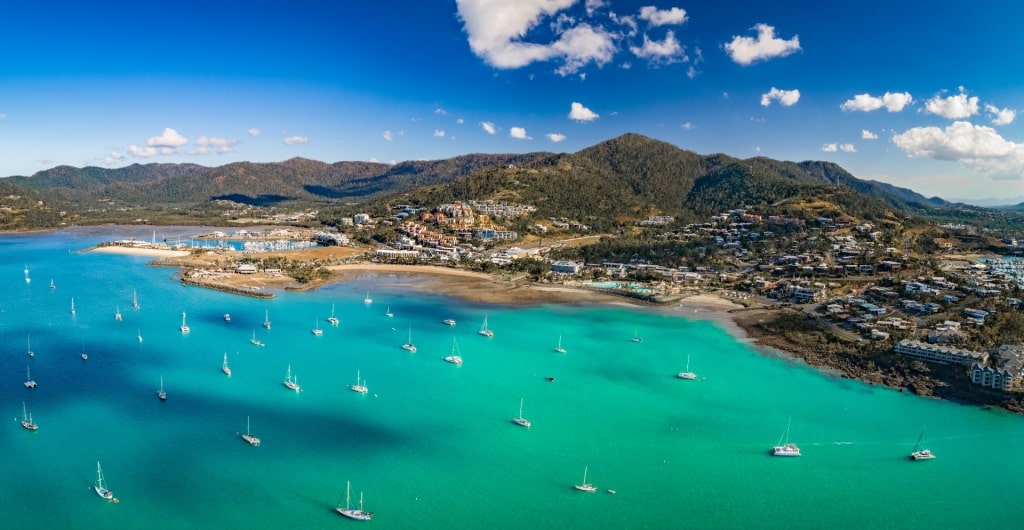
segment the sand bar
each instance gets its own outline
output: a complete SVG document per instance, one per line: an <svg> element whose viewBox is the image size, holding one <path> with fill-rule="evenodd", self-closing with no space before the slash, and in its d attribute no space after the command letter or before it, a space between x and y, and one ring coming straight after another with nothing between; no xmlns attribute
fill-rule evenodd
<svg viewBox="0 0 1024 530"><path fill-rule="evenodd" d="M100 246L87 250L93 252L111 254L139 256L147 256L163 258L172 257L180 257L189 256L192 252L181 250L176 250L140 247L130 247L109 245L111 246Z"/></svg>

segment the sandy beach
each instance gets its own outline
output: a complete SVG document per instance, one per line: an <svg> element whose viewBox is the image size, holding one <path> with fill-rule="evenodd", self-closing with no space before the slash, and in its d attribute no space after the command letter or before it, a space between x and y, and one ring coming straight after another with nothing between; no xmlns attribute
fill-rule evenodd
<svg viewBox="0 0 1024 530"><path fill-rule="evenodd" d="M124 255L141 256L147 256L161 258L171 258L188 256L192 253L188 251L139 247L110 246L101 246L88 249L89 252Z"/></svg>

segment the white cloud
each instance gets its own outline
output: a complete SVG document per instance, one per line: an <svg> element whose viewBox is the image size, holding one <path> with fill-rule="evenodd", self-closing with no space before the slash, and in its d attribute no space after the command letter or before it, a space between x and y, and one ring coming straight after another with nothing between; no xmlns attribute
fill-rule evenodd
<svg viewBox="0 0 1024 530"><path fill-rule="evenodd" d="M950 119L963 119L978 114L979 108L979 97L969 97L961 86L958 94L943 98L937 95L925 102L924 112L937 115Z"/></svg>
<svg viewBox="0 0 1024 530"><path fill-rule="evenodd" d="M435 114L440 115L445 115L449 114L442 108L436 108L434 112Z"/></svg>
<svg viewBox="0 0 1024 530"><path fill-rule="evenodd" d="M870 140L877 139L878 135L874 133L869 130L862 130L861 133L861 138Z"/></svg>
<svg viewBox="0 0 1024 530"><path fill-rule="evenodd" d="M165 128L161 136L155 137L150 137L147 141L147 146L151 147L168 148L176 148L184 145L188 143L188 139L179 134L176 130L169 128Z"/></svg>
<svg viewBox="0 0 1024 530"><path fill-rule="evenodd" d="M598 119L599 115L595 113L588 108L584 107L581 103L576 102L572 102L570 112L567 116L572 120L580 122L589 122Z"/></svg>
<svg viewBox="0 0 1024 530"><path fill-rule="evenodd" d="M284 143L288 145L305 144L309 142L308 137L298 136L288 136L283 139Z"/></svg>
<svg viewBox="0 0 1024 530"><path fill-rule="evenodd" d="M831 153L837 152L838 147L836 143L828 143L830 144L825 144L821 147L821 151Z"/></svg>
<svg viewBox="0 0 1024 530"><path fill-rule="evenodd" d="M496 133L496 129L495 125L491 122L481 122L480 124L483 130L489 134L493 135Z"/></svg>
<svg viewBox="0 0 1024 530"><path fill-rule="evenodd" d="M132 145L127 148L128 155L138 158L148 158L153 157L158 155L159 153L156 148L152 147L140 148L134 145Z"/></svg>
<svg viewBox="0 0 1024 530"><path fill-rule="evenodd" d="M518 0L514 2L502 2L491 0L456 0L458 16L462 20L472 52L493 67L504 69L520 68L534 62L560 59L565 63L555 71L562 75L572 74L591 62L600 66L609 62L616 49L615 37L602 27L598 27L566 17L557 19L559 23L553 28L557 40L543 43L525 41L527 33L538 25L543 18L549 17L576 4L578 0Z"/></svg>
<svg viewBox="0 0 1024 530"><path fill-rule="evenodd" d="M260 135L263 133L257 128L251 128L249 129L248 130L248 134L255 137Z"/></svg>
<svg viewBox="0 0 1024 530"><path fill-rule="evenodd" d="M4 113L0 113L0 120L6 119L7 118L7 114Z"/></svg>
<svg viewBox="0 0 1024 530"><path fill-rule="evenodd" d="M839 145L839 149L844 152L851 153L857 152L856 151L856 149L854 145L850 143L847 143Z"/></svg>
<svg viewBox="0 0 1024 530"><path fill-rule="evenodd" d="M676 25L684 23L687 19L686 10L676 7L665 10L660 10L653 6L642 6L639 12L639 18L648 22L651 27L666 25Z"/></svg>
<svg viewBox="0 0 1024 530"><path fill-rule="evenodd" d="M694 126L691 122L688 121L681 124L681 128L685 130L691 130L695 127Z"/></svg>
<svg viewBox="0 0 1024 530"><path fill-rule="evenodd" d="M121 152L117 151L113 151L104 158L104 165L111 165L118 162L124 158L124 156Z"/></svg>
<svg viewBox="0 0 1024 530"><path fill-rule="evenodd" d="M603 0L585 0L585 6L586 12L588 16L593 16L594 12L598 9L607 6Z"/></svg>
<svg viewBox="0 0 1024 530"><path fill-rule="evenodd" d="M382 138L386 140L387 141L392 141L393 139L393 135L391 131L387 130L382 133Z"/></svg>
<svg viewBox="0 0 1024 530"><path fill-rule="evenodd" d="M985 104L985 110L989 115L991 119L991 123L999 126L1012 124L1017 114L1015 110L1008 108L1001 109L991 104Z"/></svg>
<svg viewBox="0 0 1024 530"><path fill-rule="evenodd" d="M457 120L456 118L456 123L459 124L463 124L465 123L463 118L458 118Z"/></svg>
<svg viewBox="0 0 1024 530"><path fill-rule="evenodd" d="M910 93L906 92L900 93L895 93L887 92L881 96L872 96L867 93L856 95L851 99L846 101L840 105L841 110L846 111L853 111L870 112L885 107L888 112L899 112L914 101Z"/></svg>
<svg viewBox="0 0 1024 530"><path fill-rule="evenodd" d="M945 161L957 161L967 167L988 175L996 179L1017 180L1024 174L1024 144L1014 143L1003 138L991 127L976 125L963 121L957 121L943 129L934 126L926 127L916 127L894 136L892 141L910 156L928 158Z"/></svg>
<svg viewBox="0 0 1024 530"><path fill-rule="evenodd" d="M689 59L685 56L684 49L680 44L671 30L668 30L664 41L651 41L645 32L643 36L643 46L630 46L630 51L638 57L652 60L659 63L671 64L677 62L685 62Z"/></svg>
<svg viewBox="0 0 1024 530"><path fill-rule="evenodd" d="M797 34L788 40L780 39L775 36L775 28L766 24L756 24L753 29L757 30L758 34L757 38L742 36L734 36L731 42L725 44L724 48L732 60L737 63L745 66L757 61L786 56L801 50Z"/></svg>
<svg viewBox="0 0 1024 530"><path fill-rule="evenodd" d="M527 134L525 128L517 127L511 127L509 137L516 139L531 139Z"/></svg>
<svg viewBox="0 0 1024 530"><path fill-rule="evenodd" d="M762 94L760 102L762 106L769 106L773 100L777 100L781 106L791 106L798 102L800 98L800 93L798 89L790 90L782 90L772 87L770 91L767 93Z"/></svg>
<svg viewBox="0 0 1024 530"><path fill-rule="evenodd" d="M445 130L435 129L432 136L442 138L445 136Z"/></svg>
<svg viewBox="0 0 1024 530"><path fill-rule="evenodd" d="M193 144L197 147L189 154L207 154L211 147L215 148L216 153L221 154L233 151L235 145L239 144L239 140L214 137L199 136Z"/></svg>
<svg viewBox="0 0 1024 530"><path fill-rule="evenodd" d="M556 143L563 141L567 138L564 134L556 133L549 133L545 135L551 142Z"/></svg>
<svg viewBox="0 0 1024 530"><path fill-rule="evenodd" d="M369 160L370 163L379 163L379 160L375 157L371 157Z"/></svg>

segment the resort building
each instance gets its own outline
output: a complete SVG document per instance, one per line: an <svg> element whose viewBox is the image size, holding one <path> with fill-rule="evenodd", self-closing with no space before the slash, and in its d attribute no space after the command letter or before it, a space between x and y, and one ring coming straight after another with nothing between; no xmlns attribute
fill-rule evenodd
<svg viewBox="0 0 1024 530"><path fill-rule="evenodd" d="M894 351L900 354L917 358L930 362L949 363L971 366L975 363L984 364L988 359L987 353L961 349L950 346L931 344L915 340L904 339L894 346Z"/></svg>

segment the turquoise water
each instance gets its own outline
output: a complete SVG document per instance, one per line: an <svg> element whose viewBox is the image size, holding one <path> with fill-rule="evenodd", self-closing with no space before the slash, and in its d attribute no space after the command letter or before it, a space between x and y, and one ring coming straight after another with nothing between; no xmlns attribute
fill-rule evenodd
<svg viewBox="0 0 1024 530"><path fill-rule="evenodd" d="M524 309L477 305L402 289L409 280L385 274L265 301L183 286L169 279L175 270L145 266L150 259L74 252L101 240L125 235L112 229L105 235L89 232L0 237L0 408L10 420L0 431L0 452L8 460L0 482L0 512L4 528L281 528L358 524L331 512L349 479L376 516L369 526L389 528L972 528L979 524L1014 528L1024 513L1016 499L1024 483L1024 461L1014 450L1024 435L1024 417L917 397L830 376L740 344L712 323L617 307L544 306ZM784 432L788 417L803 458L779 460L766 454ZM925 424L936 460L916 464L904 460ZM119 504L104 502L90 490L98 460ZM248 417L263 446L254 449L238 438ZM32 434L18 424L23 400L41 428ZM289 363L304 391L298 395L281 385ZM443 362L455 338L464 361L461 367ZM678 380L688 353L699 381ZM532 429L512 425L521 398ZM350 391L358 369L370 390L365 396ZM585 466L597 493L577 492ZM401 349L411 325L416 355ZM162 375L169 398L164 403L154 396ZM225 351L234 373L230 379L219 371ZM28 363L39 388L23 388ZM485 315L494 340L477 335ZM182 311L188 312L189 335L179 333ZM270 332L261 328L265 309L274 323ZM326 325L333 303L341 324ZM141 309L131 309L132 289L137 289ZM266 347L250 346L253 329ZM560 334L566 355L553 352ZM36 356L26 356L28 333ZM318 318L323 337L310 333ZM113 320L118 305L125 321ZM33 282L23 282L26 264ZM68 312L73 296L78 314Z"/></svg>

